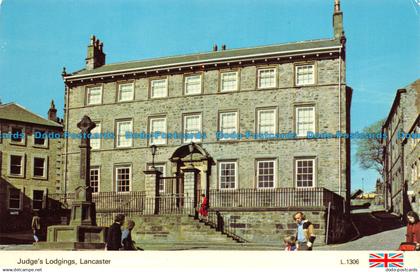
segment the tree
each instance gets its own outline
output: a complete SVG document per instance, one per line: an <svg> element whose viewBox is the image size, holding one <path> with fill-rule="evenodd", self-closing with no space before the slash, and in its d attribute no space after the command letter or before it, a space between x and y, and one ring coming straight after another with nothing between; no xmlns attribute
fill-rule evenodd
<svg viewBox="0 0 420 272"><path fill-rule="evenodd" d="M384 169L383 153L382 140L379 136L371 139L357 139L357 145L356 160L359 164L362 169L373 169L377 171L383 179ZM363 129L363 133L372 133L376 134L381 132L382 127L385 122L385 119L382 119Z"/></svg>

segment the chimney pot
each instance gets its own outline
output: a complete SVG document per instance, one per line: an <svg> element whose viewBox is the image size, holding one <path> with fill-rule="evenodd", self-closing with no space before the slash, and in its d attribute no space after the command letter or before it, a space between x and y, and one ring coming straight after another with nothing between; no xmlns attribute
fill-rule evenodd
<svg viewBox="0 0 420 272"><path fill-rule="evenodd" d="M222 50L226 50L226 45L224 43L222 46Z"/></svg>
<svg viewBox="0 0 420 272"><path fill-rule="evenodd" d="M213 47L213 51L218 51L218 47L217 44L214 44Z"/></svg>

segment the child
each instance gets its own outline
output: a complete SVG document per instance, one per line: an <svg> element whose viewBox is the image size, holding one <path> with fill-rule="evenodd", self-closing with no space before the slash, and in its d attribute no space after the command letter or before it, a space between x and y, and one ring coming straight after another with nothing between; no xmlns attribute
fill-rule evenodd
<svg viewBox="0 0 420 272"><path fill-rule="evenodd" d="M284 239L285 247L285 251L295 251L297 250L296 245L296 237L294 236L286 236Z"/></svg>

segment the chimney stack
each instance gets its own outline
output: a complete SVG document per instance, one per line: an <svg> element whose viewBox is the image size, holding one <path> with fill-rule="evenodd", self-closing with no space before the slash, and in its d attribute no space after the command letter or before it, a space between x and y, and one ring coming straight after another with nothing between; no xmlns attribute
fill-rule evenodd
<svg viewBox="0 0 420 272"><path fill-rule="evenodd" d="M86 64L86 68L87 70L91 70L99 67L104 65L105 63L105 56L106 56L103 51L103 43L93 35L92 34L90 41L87 52Z"/></svg>
<svg viewBox="0 0 420 272"><path fill-rule="evenodd" d="M344 37L343 22L343 14L341 10L340 4L340 0L334 0L334 7L333 20L334 38L337 39L342 39L343 35Z"/></svg>
<svg viewBox="0 0 420 272"><path fill-rule="evenodd" d="M57 116L57 109L55 107L54 100L51 100L50 109L48 111L48 119L52 121L56 122L58 121Z"/></svg>

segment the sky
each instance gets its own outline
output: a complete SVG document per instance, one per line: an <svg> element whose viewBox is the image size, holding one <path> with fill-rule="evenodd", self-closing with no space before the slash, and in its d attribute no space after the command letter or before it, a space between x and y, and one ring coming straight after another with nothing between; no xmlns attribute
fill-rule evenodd
<svg viewBox="0 0 420 272"><path fill-rule="evenodd" d="M163 0L42 0L0 0L0 98L3 103L16 102L39 115L46 116L51 99L55 101L59 116L63 118L64 86L61 76L62 68L66 66L68 73L84 68L89 37L94 34L104 42L107 63L127 61L158 57L211 51L213 44L226 44L228 48L239 48L333 37L332 22L333 0L191 0L187 1ZM387 116L398 88L403 88L420 77L420 6L416 0L342 0L341 7L344 13L344 27L347 39L347 84L354 89L351 111L351 131L360 131L365 127ZM366 191L373 190L377 176L376 172L359 169L355 159L356 145L352 142L352 190L362 187Z"/></svg>

